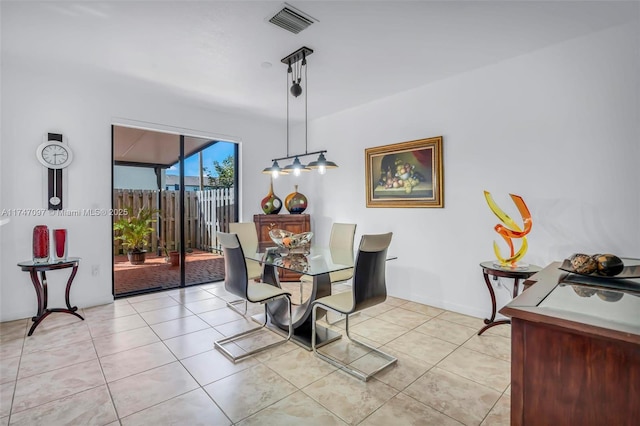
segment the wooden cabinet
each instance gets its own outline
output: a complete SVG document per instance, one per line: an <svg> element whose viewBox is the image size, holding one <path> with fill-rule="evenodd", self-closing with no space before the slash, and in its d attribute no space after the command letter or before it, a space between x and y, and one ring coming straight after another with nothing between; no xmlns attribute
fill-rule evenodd
<svg viewBox="0 0 640 426"><path fill-rule="evenodd" d="M610 281L575 276L558 269L560 262L556 262L531 277L528 281L536 283L499 311L512 318L511 425L637 425L640 417L640 286L640 279L618 280L628 287L615 288ZM624 259L626 265L632 265L631 260ZM640 261L634 260L636 265L640 268Z"/></svg>
<svg viewBox="0 0 640 426"><path fill-rule="evenodd" d="M282 214L272 215L258 214L254 216L254 222L256 226L261 251L266 247L276 246L269 236L270 229L282 229L296 234L310 231L310 215L306 214ZM301 275L286 270L278 269L280 281L298 281Z"/></svg>

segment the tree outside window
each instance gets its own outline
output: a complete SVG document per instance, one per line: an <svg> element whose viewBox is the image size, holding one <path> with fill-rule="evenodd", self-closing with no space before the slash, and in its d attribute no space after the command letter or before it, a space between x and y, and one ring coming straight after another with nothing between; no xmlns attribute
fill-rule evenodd
<svg viewBox="0 0 640 426"><path fill-rule="evenodd" d="M233 156L229 155L220 162L213 160L213 166L214 170L212 171L207 168L204 169L209 179L209 185L218 188L228 188L233 187L235 181L234 160Z"/></svg>

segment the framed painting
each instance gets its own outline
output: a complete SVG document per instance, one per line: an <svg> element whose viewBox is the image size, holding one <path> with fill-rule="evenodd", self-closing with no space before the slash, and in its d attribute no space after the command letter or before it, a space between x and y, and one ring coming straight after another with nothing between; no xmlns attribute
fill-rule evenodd
<svg viewBox="0 0 640 426"><path fill-rule="evenodd" d="M444 208L444 193L442 147L442 136L428 138L365 149L366 189L366 207Z"/></svg>

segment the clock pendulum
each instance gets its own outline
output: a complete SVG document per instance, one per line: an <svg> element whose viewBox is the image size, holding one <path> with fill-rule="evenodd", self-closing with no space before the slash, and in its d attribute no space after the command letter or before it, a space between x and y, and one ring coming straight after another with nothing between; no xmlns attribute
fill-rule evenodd
<svg viewBox="0 0 640 426"><path fill-rule="evenodd" d="M52 206L57 206L61 204L61 198L56 195L58 194L57 179L58 171L63 171L60 169L54 171L53 176L53 194L54 195L49 198L49 204Z"/></svg>

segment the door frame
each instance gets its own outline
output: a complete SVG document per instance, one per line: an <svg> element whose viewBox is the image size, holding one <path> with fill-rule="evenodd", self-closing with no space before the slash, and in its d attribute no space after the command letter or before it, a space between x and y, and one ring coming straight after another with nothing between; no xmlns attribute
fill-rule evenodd
<svg viewBox="0 0 640 426"><path fill-rule="evenodd" d="M240 197L240 161L241 143L240 138L219 134L175 127L121 118L113 118L111 124L111 207L115 208L114 189L115 178L114 169L116 165L114 157L115 131L115 126L132 128L175 135L179 137L180 188L179 192L180 228L180 281L178 288L187 287L186 280L185 258L186 252L184 226L185 191L184 182L184 143L185 137L190 137L228 142L234 144L234 160L235 180L234 184L235 220L242 216L242 201ZM112 243L111 247L112 265L112 294L115 298L131 296L133 294L115 295L115 253ZM141 290L135 294L141 294L162 291L156 288L146 290ZM113 220L112 218L110 232L113 236ZM150 164L148 168L158 167ZM200 283L193 283L192 286ZM159 187L159 191L164 190ZM118 165L127 165L122 163Z"/></svg>

